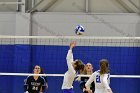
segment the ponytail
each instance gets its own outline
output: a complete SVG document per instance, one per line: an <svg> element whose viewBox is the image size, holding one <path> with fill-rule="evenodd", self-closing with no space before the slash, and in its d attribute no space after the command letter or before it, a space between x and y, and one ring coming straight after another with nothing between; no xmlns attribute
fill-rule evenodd
<svg viewBox="0 0 140 93"><path fill-rule="evenodd" d="M76 72L81 71L82 72L83 71L85 66L84 65L82 61L78 59L74 61L76 62L75 63L76 67L75 68Z"/></svg>
<svg viewBox="0 0 140 93"><path fill-rule="evenodd" d="M100 72L99 72L101 75L107 73L109 73L109 68L108 70L109 65L108 60L104 59L100 60Z"/></svg>

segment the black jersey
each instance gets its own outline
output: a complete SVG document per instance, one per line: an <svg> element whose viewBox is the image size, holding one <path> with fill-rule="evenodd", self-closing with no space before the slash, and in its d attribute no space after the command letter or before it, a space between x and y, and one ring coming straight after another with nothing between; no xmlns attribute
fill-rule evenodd
<svg viewBox="0 0 140 93"><path fill-rule="evenodd" d="M82 77L81 76L80 87L83 91L83 88L85 88L85 83L88 81L89 77ZM90 88L93 92L94 93L95 89L95 85L94 80L91 84Z"/></svg>
<svg viewBox="0 0 140 93"><path fill-rule="evenodd" d="M47 84L48 80L47 82L47 77L46 76L42 76L45 80Z"/></svg>
<svg viewBox="0 0 140 93"><path fill-rule="evenodd" d="M35 80L33 76L28 76L30 77L27 77L24 87L25 85L26 87L25 91L28 91L30 93L39 93L42 86L45 86L46 82L45 83L45 79L40 76L39 76L37 80Z"/></svg>

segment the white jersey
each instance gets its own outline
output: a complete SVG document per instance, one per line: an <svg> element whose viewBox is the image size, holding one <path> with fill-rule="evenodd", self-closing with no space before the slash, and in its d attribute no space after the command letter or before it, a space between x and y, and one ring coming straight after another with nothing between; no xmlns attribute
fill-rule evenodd
<svg viewBox="0 0 140 93"><path fill-rule="evenodd" d="M72 65L73 59L73 55L72 50L69 50L67 54L66 60L67 59L68 70L64 75L63 84L62 85L62 89L70 89L74 87L72 85L74 80L76 76L76 72L73 67Z"/></svg>
<svg viewBox="0 0 140 93"><path fill-rule="evenodd" d="M89 87L92 82L94 81L95 85L95 93L108 93L107 90L108 89L110 89L109 82L110 84L110 74L106 74L100 75L99 70L94 72L86 83L85 86L88 87Z"/></svg>

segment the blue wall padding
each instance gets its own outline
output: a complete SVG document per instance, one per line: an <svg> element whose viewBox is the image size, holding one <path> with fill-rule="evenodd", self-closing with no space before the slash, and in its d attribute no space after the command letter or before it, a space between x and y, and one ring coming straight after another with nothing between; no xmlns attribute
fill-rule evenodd
<svg viewBox="0 0 140 93"><path fill-rule="evenodd" d="M0 48L0 72L8 72L13 73L11 72L22 73L32 73L33 69L33 66L38 65L39 65L44 68L45 73L52 74L63 74L65 73L67 69L66 58L67 51L69 48L68 46L64 46L36 45L26 45L19 44L15 45L1 45ZM126 75L140 75L140 47L117 47L107 46L109 47L103 46L105 47L97 46L78 46L73 49L74 59L80 59L85 63L90 62L93 64L94 70L98 70L99 68L99 60L103 58L109 59L110 65L111 74L116 75L116 74L121 75L125 74ZM114 93L140 93L140 87L139 89L140 83L140 79L116 78L111 78L111 86ZM0 83L1 81L0 88L0 93L23 93L23 89L24 79L27 77L4 76L0 76ZM49 87L47 93L62 93L61 88L63 77L48 77L48 81ZM81 93L78 82L74 82L74 89L75 93Z"/></svg>

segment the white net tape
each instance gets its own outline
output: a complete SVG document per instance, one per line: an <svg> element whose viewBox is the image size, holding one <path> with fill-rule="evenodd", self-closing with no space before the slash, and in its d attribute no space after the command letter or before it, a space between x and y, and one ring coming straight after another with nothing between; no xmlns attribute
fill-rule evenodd
<svg viewBox="0 0 140 93"><path fill-rule="evenodd" d="M47 76L57 77L62 76L63 78L64 74L37 74L23 73L0 73L0 76L45 76L49 77ZM115 78L140 78L140 75L110 75L110 77ZM90 75L78 75L76 76L86 77L90 77Z"/></svg>

